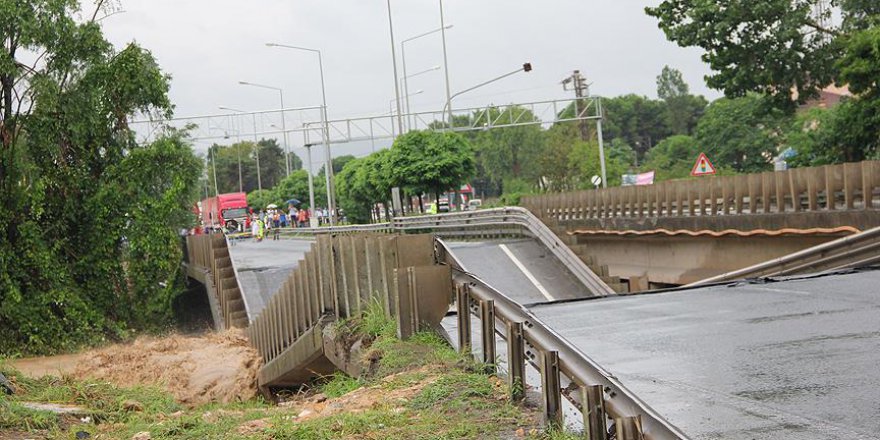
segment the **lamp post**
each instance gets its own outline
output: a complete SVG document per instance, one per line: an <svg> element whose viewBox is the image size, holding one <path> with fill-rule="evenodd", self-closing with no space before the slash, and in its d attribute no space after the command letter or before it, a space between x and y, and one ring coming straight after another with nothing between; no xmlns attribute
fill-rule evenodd
<svg viewBox="0 0 880 440"><path fill-rule="evenodd" d="M253 133L255 146L258 184L258 190L262 191L261 180L259 145L257 138L257 131L255 114L251 112L253 124ZM243 114L248 113L245 111L224 106L220 106L219 109L224 110L230 111Z"/></svg>
<svg viewBox="0 0 880 440"><path fill-rule="evenodd" d="M531 63L524 63L523 66L513 71L481 83L474 86L451 95L444 108L443 113L449 112L449 128L452 129L452 118L451 99L481 87L508 77L520 72L530 72L532 69Z"/></svg>
<svg viewBox="0 0 880 440"><path fill-rule="evenodd" d="M433 66L433 67L418 72L413 74L409 75L404 74L403 82L404 86L404 92L405 98L404 98L407 117L407 130L411 129L411 122L412 117L411 113L409 97L414 95L418 93L409 94L408 87L408 78L416 77L417 76L434 71L439 70L441 66ZM401 128L401 132L403 131Z"/></svg>
<svg viewBox="0 0 880 440"><path fill-rule="evenodd" d="M235 132L238 145L236 149L238 164L239 190L239 192L243 192L242 166L241 159L241 150L240 146L241 138L241 131L235 127L235 119L231 113L229 116L229 120L231 131Z"/></svg>
<svg viewBox="0 0 880 440"><path fill-rule="evenodd" d="M397 115L398 127L402 130L401 97L400 91L396 60L396 56L393 29L393 24L390 1L391 0L387 0L387 9L388 13L392 60L395 94L397 105Z"/></svg>
<svg viewBox="0 0 880 440"><path fill-rule="evenodd" d="M332 157L330 149L329 130L329 123L327 114L326 90L325 85L322 56L321 50L297 46L274 43L265 43L269 47L275 47L312 52L318 55L322 94L322 109L323 141L325 148L325 175L326 181L328 210L334 215L329 216L331 225L336 225L336 214L335 195L333 179Z"/></svg>
<svg viewBox="0 0 880 440"><path fill-rule="evenodd" d="M448 107L450 128L451 128L452 118L452 112L451 103L449 75L447 51L446 38L445 31L446 29L444 17L443 0L439 0L440 18L440 25L442 40L444 73L445 79L445 86L447 100L446 105Z"/></svg>
<svg viewBox="0 0 880 440"><path fill-rule="evenodd" d="M425 32L403 40L401 43L401 53L403 73L405 79L407 78L407 72L405 52L406 43L419 39L423 37L431 35L435 33L444 31L446 29L450 29L454 26L450 24L427 32ZM404 81L404 94L408 93L406 79ZM408 114L410 110L408 103L406 109ZM447 82L447 97L448 95L448 80ZM444 64L445 62L445 56L444 58Z"/></svg>
<svg viewBox="0 0 880 440"><path fill-rule="evenodd" d="M308 177L309 197L309 213L310 227L318 227L318 219L314 215L315 200L314 199L314 189L312 171L311 146L312 148L313 144L307 143L303 146L307 149L307 163L308 169L307 173Z"/></svg>
<svg viewBox="0 0 880 440"><path fill-rule="evenodd" d="M239 81L239 85L245 85L278 91L280 96L281 113L283 136L284 136L285 150L286 158L285 156L286 173L289 177L290 173L290 163L289 158L290 152L289 147L288 134L286 130L286 126L284 108L283 90L277 87L243 81Z"/></svg>
<svg viewBox="0 0 880 440"><path fill-rule="evenodd" d="M395 99L393 99L389 101L389 115L393 115L394 113L394 109L393 105L395 101ZM421 94L425 91L423 90L419 90L415 92L404 97L408 100L409 96L413 96ZM394 125L392 122L391 126L392 130L392 137L396 137L395 131L394 129ZM397 134L403 135L402 129L401 128L401 132Z"/></svg>

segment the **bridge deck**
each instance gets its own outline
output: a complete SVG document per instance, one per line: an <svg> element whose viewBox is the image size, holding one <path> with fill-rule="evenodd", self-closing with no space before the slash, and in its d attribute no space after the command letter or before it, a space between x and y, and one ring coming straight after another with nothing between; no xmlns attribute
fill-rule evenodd
<svg viewBox="0 0 880 440"><path fill-rule="evenodd" d="M519 303L528 304L567 299L583 298L593 296L549 251L532 239L474 242L447 242L451 250L467 270Z"/></svg>
<svg viewBox="0 0 880 440"><path fill-rule="evenodd" d="M536 306L531 311L618 378L631 390L694 439L726 438L823 439L829 438L880 439L877 397L880 392L880 371L877 367L880 344L880 292L880 270L859 273L736 287L710 287L686 291L607 298Z"/></svg>
<svg viewBox="0 0 880 440"><path fill-rule="evenodd" d="M313 240L289 239L275 241L267 240L257 243L252 240L236 240L229 248L231 258L238 274L238 279L249 316L249 320L256 318L299 262L309 250Z"/></svg>

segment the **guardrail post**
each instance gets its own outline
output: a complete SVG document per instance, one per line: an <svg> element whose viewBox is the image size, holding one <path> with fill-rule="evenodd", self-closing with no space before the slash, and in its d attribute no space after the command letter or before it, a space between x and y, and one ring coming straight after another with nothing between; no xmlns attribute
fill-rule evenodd
<svg viewBox="0 0 880 440"><path fill-rule="evenodd" d="M488 371L494 373L496 369L495 319L494 300L486 300L480 302L481 314L481 327L483 362L487 367Z"/></svg>
<svg viewBox="0 0 880 440"><path fill-rule="evenodd" d="M585 386L580 388L585 439L594 440L607 440L606 412L604 397L604 390L602 385L593 385L591 386Z"/></svg>
<svg viewBox="0 0 880 440"><path fill-rule="evenodd" d="M616 440L644 440L644 435L642 429L641 416L635 416L631 417L615 418Z"/></svg>
<svg viewBox="0 0 880 440"><path fill-rule="evenodd" d="M524 399L525 395L525 360L524 337L524 326L522 322L507 322L507 329L508 371L508 382L511 402L518 402Z"/></svg>
<svg viewBox="0 0 880 440"><path fill-rule="evenodd" d="M873 209L873 193L874 187L880 184L880 175L878 175L878 161L866 161L862 163L862 187L863 209Z"/></svg>
<svg viewBox="0 0 880 440"><path fill-rule="evenodd" d="M469 306L470 302L470 295L468 286L466 285L458 285L456 289L456 293L458 328L458 335L459 349L461 353L470 356L472 355L471 344L471 327L470 310Z"/></svg>
<svg viewBox="0 0 880 440"><path fill-rule="evenodd" d="M563 427L563 414L561 404L561 390L559 356L558 351L541 351L542 400L545 426L558 429Z"/></svg>

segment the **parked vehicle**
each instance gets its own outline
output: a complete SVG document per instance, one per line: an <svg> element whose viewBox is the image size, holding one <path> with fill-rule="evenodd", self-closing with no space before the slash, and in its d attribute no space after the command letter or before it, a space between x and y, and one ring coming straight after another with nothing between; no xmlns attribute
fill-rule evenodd
<svg viewBox="0 0 880 440"><path fill-rule="evenodd" d="M466 206L466 210L475 210L479 209L482 205L482 200L480 199L471 199Z"/></svg>
<svg viewBox="0 0 880 440"><path fill-rule="evenodd" d="M247 202L246 193L234 193L222 194L202 200L201 205L201 213L202 223L206 231L215 230L225 230L231 232L239 231L239 226L244 224L249 212Z"/></svg>
<svg viewBox="0 0 880 440"><path fill-rule="evenodd" d="M449 199L445 197L441 197L438 202L438 212L442 213L446 213L450 212L450 206Z"/></svg>

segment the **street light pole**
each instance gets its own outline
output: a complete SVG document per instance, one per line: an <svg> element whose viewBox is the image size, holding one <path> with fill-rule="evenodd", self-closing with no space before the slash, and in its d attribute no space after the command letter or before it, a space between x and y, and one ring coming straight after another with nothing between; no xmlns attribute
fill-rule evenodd
<svg viewBox="0 0 880 440"><path fill-rule="evenodd" d="M261 179L260 160L259 156L260 150L259 143L257 139L257 127L255 115L256 114L252 113L253 129L253 133L255 146L256 166L257 170L258 186L258 190L262 191ZM231 111L239 113L248 113L245 111L228 107L221 106L220 109L225 110Z"/></svg>
<svg viewBox="0 0 880 440"><path fill-rule="evenodd" d="M402 130L401 97L400 92L399 81L397 69L396 58L393 29L393 23L391 9L390 0L387 0L387 6L389 22L389 26L391 45L392 62L393 68L394 85L397 104L397 115L398 127Z"/></svg>
<svg viewBox="0 0 880 440"><path fill-rule="evenodd" d="M274 43L265 43L270 47L276 47L313 52L318 55L322 95L322 122L323 128L322 132L325 149L325 169L328 209L331 213L330 220L331 225L336 225L336 213L335 192L333 178L332 157L330 149L329 128L329 122L327 114L327 110L326 91L323 66L322 54L320 50L303 47Z"/></svg>
<svg viewBox="0 0 880 440"><path fill-rule="evenodd" d="M451 102L451 99L473 90L484 86L497 81L508 77L520 72L530 72L532 69L531 63L524 63L523 66L511 72L501 75L497 77L481 83L469 88L456 93L451 96L443 110L443 114L447 112L447 108L450 114L453 112L450 106ZM450 118L451 123L451 117Z"/></svg>
<svg viewBox="0 0 880 440"><path fill-rule="evenodd" d="M290 153L288 135L286 127L284 108L283 89L277 87L243 81L239 81L239 85L245 85L278 91L280 96L282 126L283 136L285 147L285 155L286 175L289 176L291 171L290 166Z"/></svg>
<svg viewBox="0 0 880 440"><path fill-rule="evenodd" d="M418 94L418 93L409 94L408 87L408 78L414 77L420 75L434 71L440 69L440 66L434 66L434 67L415 73L411 75L406 75L405 70L404 73L403 83L404 85L404 93L405 109L407 117L407 130L411 129L410 121L412 116L411 114L409 97ZM403 133L403 130L400 131Z"/></svg>
<svg viewBox="0 0 880 440"><path fill-rule="evenodd" d="M307 151L308 180L309 196L309 212L310 226L316 228L318 219L313 215L314 211L315 204L314 195L314 188L312 170L312 163L311 148L313 144L308 143L304 145Z"/></svg>
<svg viewBox="0 0 880 440"><path fill-rule="evenodd" d="M236 150L238 162L239 191L239 192L243 192L242 166L241 159L241 144L240 146L241 138L241 131L236 127L235 123L235 119L231 113L229 116L231 129L236 132L237 145Z"/></svg>
<svg viewBox="0 0 880 440"><path fill-rule="evenodd" d="M412 41L444 30L444 29L449 29L454 26L450 24L442 28L438 28L403 40L401 43L402 63L404 80L404 95L408 94L408 84L405 78L408 78L407 73L405 50L405 44ZM407 123L408 129L411 129L411 119L409 103L406 103Z"/></svg>
<svg viewBox="0 0 880 440"><path fill-rule="evenodd" d="M446 104L449 112L448 117L449 128L452 128L452 114L450 88L448 63L447 50L445 31L446 27L445 24L443 6L443 0L439 0L440 15L441 23L441 32L442 40L444 73L445 77L446 95L447 99Z"/></svg>

